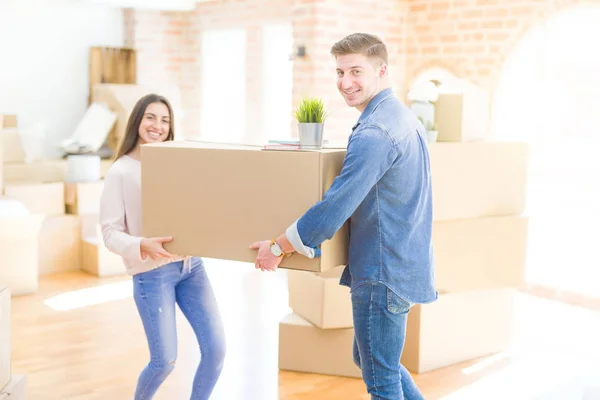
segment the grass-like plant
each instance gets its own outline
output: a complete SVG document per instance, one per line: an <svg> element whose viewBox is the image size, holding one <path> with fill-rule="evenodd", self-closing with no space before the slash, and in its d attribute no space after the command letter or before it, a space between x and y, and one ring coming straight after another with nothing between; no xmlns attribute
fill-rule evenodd
<svg viewBox="0 0 600 400"><path fill-rule="evenodd" d="M300 123L324 123L328 116L328 112L326 111L322 100L318 98L303 98L295 112L296 119Z"/></svg>

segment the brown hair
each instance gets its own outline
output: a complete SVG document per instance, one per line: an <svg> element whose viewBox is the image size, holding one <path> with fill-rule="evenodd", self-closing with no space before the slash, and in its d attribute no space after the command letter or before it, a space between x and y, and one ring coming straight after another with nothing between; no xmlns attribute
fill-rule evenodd
<svg viewBox="0 0 600 400"><path fill-rule="evenodd" d="M165 141L171 141L174 137L174 117L171 105L165 97L155 94L148 94L137 101L129 117L124 136L120 144L117 152L114 158L115 160L132 151L138 143L139 137L139 127L148 105L155 103L163 103L168 108L170 120L169 123L169 132Z"/></svg>
<svg viewBox="0 0 600 400"><path fill-rule="evenodd" d="M354 54L361 54L367 57L380 59L387 64L388 62L388 55L386 46L381 39L374 35L363 33L355 33L345 37L333 45L329 53L335 56Z"/></svg>

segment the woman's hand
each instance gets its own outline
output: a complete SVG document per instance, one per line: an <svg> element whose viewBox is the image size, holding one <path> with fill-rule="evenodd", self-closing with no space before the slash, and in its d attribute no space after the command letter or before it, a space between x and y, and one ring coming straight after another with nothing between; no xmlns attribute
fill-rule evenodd
<svg viewBox="0 0 600 400"><path fill-rule="evenodd" d="M140 252L143 260L149 257L154 260L165 258L173 258L177 256L172 254L163 248L163 243L167 243L172 241L172 237L155 237L153 238L142 238L140 245Z"/></svg>

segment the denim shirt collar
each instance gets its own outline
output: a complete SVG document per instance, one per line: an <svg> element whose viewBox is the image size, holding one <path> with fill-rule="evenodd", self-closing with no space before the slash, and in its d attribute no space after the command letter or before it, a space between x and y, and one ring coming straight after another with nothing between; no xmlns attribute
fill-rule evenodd
<svg viewBox="0 0 600 400"><path fill-rule="evenodd" d="M387 88L382 90L371 99L365 109L361 114L357 122L352 128L353 132L360 124L363 121L369 117L380 103L393 95L392 88Z"/></svg>

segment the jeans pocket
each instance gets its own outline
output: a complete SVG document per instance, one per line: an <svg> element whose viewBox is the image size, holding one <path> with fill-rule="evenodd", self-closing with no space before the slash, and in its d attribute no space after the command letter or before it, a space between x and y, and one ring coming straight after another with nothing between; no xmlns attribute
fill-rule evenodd
<svg viewBox="0 0 600 400"><path fill-rule="evenodd" d="M405 300L396 294L391 290L387 287L387 310L392 313L397 314L401 314L408 313L413 304Z"/></svg>

